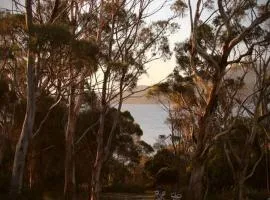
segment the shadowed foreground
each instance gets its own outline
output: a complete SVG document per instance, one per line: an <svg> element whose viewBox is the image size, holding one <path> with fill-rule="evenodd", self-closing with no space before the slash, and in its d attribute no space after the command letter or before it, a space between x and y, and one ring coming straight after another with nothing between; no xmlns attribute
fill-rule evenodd
<svg viewBox="0 0 270 200"><path fill-rule="evenodd" d="M101 196L101 200L153 200L154 198L155 197L151 194L146 194L142 195L136 194L130 194L118 193L110 194L112 193L108 193L106 194L102 194ZM56 200L54 199L58 197L54 197L50 195L45 195L43 198L43 200ZM79 199L80 200L86 199L87 198L84 194L80 196Z"/></svg>
<svg viewBox="0 0 270 200"><path fill-rule="evenodd" d="M129 200L127 199L132 200L153 200L154 198L154 196L150 194L143 195L139 195L123 194L105 194L103 195L102 196L102 200Z"/></svg>

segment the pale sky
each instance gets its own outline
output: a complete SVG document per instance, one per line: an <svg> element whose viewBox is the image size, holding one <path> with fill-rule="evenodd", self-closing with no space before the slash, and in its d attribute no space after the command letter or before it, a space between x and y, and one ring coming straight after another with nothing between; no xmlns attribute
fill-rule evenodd
<svg viewBox="0 0 270 200"><path fill-rule="evenodd" d="M152 62L147 65L148 71L147 69L147 74L143 75L139 80L138 84L141 85L151 85L160 82L160 81L165 79L173 70L176 65L175 59L175 55L173 54L170 60L166 60L165 63L163 59L157 60ZM179 23L180 27L179 31L175 34L174 34L169 37L170 47L173 53L175 43L184 41L184 40L188 38L190 34L190 26L189 17L187 16L185 17L176 19L175 22ZM160 20L169 18L173 14L169 7L172 5L167 5L167 6L155 15L151 17L150 22L152 22ZM192 5L196 3L196 1L192 1ZM170 2L174 2L174 0L173 1Z"/></svg>
<svg viewBox="0 0 270 200"><path fill-rule="evenodd" d="M165 63L163 59L157 60L152 62L147 65L147 74L143 75L139 80L138 85L149 85L157 83L162 80L164 79L171 73L175 66L175 58L174 54L173 54L170 60L166 60ZM180 42L189 37L190 31L189 18L187 17L183 17L185 18L181 18L177 19L177 21L180 25L180 29L176 34L172 35L169 38L171 51L172 50L174 49L174 45L176 42ZM150 21L156 21L161 19L165 19L171 15L170 6L168 5L162 10L150 19ZM0 0L0 8L11 8L11 4L12 0Z"/></svg>
<svg viewBox="0 0 270 200"><path fill-rule="evenodd" d="M10 7L12 0L0 0L0 8L10 8L11 6Z"/></svg>

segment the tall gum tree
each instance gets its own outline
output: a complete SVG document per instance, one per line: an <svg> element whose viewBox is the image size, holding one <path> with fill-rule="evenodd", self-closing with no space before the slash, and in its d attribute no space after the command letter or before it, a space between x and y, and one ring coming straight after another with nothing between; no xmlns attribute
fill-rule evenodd
<svg viewBox="0 0 270 200"><path fill-rule="evenodd" d="M198 81L200 77L198 71L205 69L196 66L196 62L197 56L208 64L211 70L207 71L211 78L207 80L209 86L209 94L205 100L206 105L198 121L198 130L194 133L195 143L195 149L193 153L192 169L189 186L188 199L193 200L201 200L204 196L204 177L206 169L207 154L212 143L220 134L218 133L212 133L210 127L217 109L218 103L218 98L220 95L220 89L223 83L223 78L229 66L235 63L241 62L244 58L252 53L254 46L258 45L258 41L249 40L249 46L243 50L241 46L254 31L270 17L269 6L269 1L260 4L255 1L224 1L220 0L212 1L206 1L198 0L195 9L195 13L191 5L191 1L188 1L191 23L191 34L189 50L190 54L190 68ZM209 17L204 21L202 14L205 10L205 8L210 9Z"/></svg>
<svg viewBox="0 0 270 200"><path fill-rule="evenodd" d="M96 26L96 21L83 16L87 14L82 10L87 7L84 1L79 2L75 1L68 1L70 9L68 15L71 33L73 39L70 50L70 54L68 57L68 68L67 74L68 76L68 84L62 83L62 85L67 85L68 89L67 93L68 99L68 116L65 134L65 170L64 193L64 198L68 200L71 199L76 199L76 186L75 151L75 139L76 125L83 101L83 97L86 90L85 84L90 81L92 76L96 72L97 61L96 56L99 52L95 41L94 43L95 35L97 30ZM94 2L90 2L88 11L90 15L94 15L94 10L91 8L94 7Z"/></svg>
<svg viewBox="0 0 270 200"><path fill-rule="evenodd" d="M238 113L245 113L230 117L233 118L237 118L238 123L235 124L235 130L230 131L225 140L223 140L224 144L224 151L233 176L235 188L235 199L238 200L246 199L247 193L245 185L246 181L253 176L264 155L264 147L267 146L267 140L265 140L269 127L267 124L269 114L267 97L269 93L269 84L267 80L269 79L269 64L270 60L269 55L269 41L265 41L259 46L255 47L254 52L246 61L248 61L245 67L248 75L244 81L246 84L246 89L244 94L242 93L234 98L234 101L238 103L233 107L238 109ZM268 34L266 30L260 29L260 35ZM235 144L230 138L234 138L234 141L240 141ZM260 40L260 36L258 36L256 40Z"/></svg>
<svg viewBox="0 0 270 200"><path fill-rule="evenodd" d="M35 80L35 61L34 63L35 58L32 41L33 37L33 23L32 4L32 0L26 0L25 3L26 12L25 14L26 30L28 33L28 38L27 43L28 47L27 54L27 64L26 68L27 84L27 104L25 116L22 129L19 140L17 143L16 148L12 173L11 185L10 192L11 195L16 198L18 194L20 194L23 184L23 179L25 167L27 153L28 153L29 142L31 141L35 116L35 91L36 87Z"/></svg>
<svg viewBox="0 0 270 200"><path fill-rule="evenodd" d="M93 52L97 48L93 48L93 43L85 41L78 41L77 38L71 37L71 32L67 28L69 27L65 15L67 14L66 10L69 5L62 6L64 1L56 0L53 2L43 1L35 2L37 1L25 2L26 14L26 27L28 46L27 44L28 54L27 70L26 74L27 78L26 83L27 81L27 102L26 115L22 130L16 150L14 162L13 175L11 186L11 193L15 195L20 192L20 188L22 188L24 174L25 162L28 151L29 142L38 135L51 111L61 100L61 94L67 92L63 88L68 84L74 86L66 82L73 82L66 79L68 68L66 67L69 63L67 62L72 54L72 58L77 57L76 61L72 60L79 69L82 64L78 64L78 60L83 60L81 63L86 60L93 60ZM44 93L58 99L49 109L44 118L39 125L36 124L37 129L33 134L33 127L35 112L35 100L40 93ZM20 36L17 36L18 47L20 44ZM85 46L90 45L86 48L80 49L81 45Z"/></svg>
<svg viewBox="0 0 270 200"><path fill-rule="evenodd" d="M152 13L146 11L156 2L145 0L133 0L131 1L116 1L106 2L101 1L99 12L102 12L99 18L99 28L97 34L98 43L100 47L102 58L99 63L100 74L96 74L96 82L101 84L92 84L97 86L95 90L99 96L100 108L100 113L98 123L98 129L96 137L97 147L95 154L95 161L92 169L92 173L89 199L94 200L99 199L99 194L102 186L100 181L102 167L109 157L111 153L111 144L114 137L116 128L119 122L120 113L123 101L126 97L124 92L135 87L139 76L145 72L145 64L161 57L166 57L170 56L170 51L167 36L169 32L173 31L177 28L176 24L171 23L171 19L162 21L158 21L148 26L143 23L145 19L164 7L166 1L160 4L159 8ZM109 137L105 140L104 135L105 119L110 107L116 105L117 111L114 118L113 124L110 131ZM156 52L152 54L149 50ZM98 79L98 75L103 78Z"/></svg>

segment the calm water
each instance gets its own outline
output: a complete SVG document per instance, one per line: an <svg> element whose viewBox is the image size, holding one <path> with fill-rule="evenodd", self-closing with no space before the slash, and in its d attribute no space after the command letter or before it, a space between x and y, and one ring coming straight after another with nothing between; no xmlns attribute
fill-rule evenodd
<svg viewBox="0 0 270 200"><path fill-rule="evenodd" d="M122 110L129 110L137 123L142 127L143 133L142 140L144 140L150 144L154 143L158 137L158 135L165 134L163 135L167 135L171 132L170 131L165 121L167 117L167 113L163 110L161 106L157 104L124 104Z"/></svg>

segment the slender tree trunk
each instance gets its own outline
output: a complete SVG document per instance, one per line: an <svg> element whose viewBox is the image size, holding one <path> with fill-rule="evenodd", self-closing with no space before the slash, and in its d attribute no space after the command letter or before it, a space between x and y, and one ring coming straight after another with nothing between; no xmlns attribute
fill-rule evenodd
<svg viewBox="0 0 270 200"><path fill-rule="evenodd" d="M103 85L102 104L102 108L99 121L99 129L97 137L97 150L95 163L92 172L91 187L90 196L90 200L99 200L99 197L102 185L101 186L100 177L101 171L103 164L108 158L110 154L111 145L114 135L115 130L119 121L120 114L123 101L123 84L125 76L125 73L123 73L120 83L119 103L116 115L114 119L112 127L105 147L104 142L104 134L105 120L107 108L105 99L106 95L106 84ZM107 76L109 71L108 71L105 77L105 79L104 83L106 83L108 78Z"/></svg>
<svg viewBox="0 0 270 200"><path fill-rule="evenodd" d="M10 191L11 198L16 198L21 192L23 185L23 180L25 168L27 153L28 155L28 149L30 141L32 137L33 127L35 116L35 87L34 64L34 55L32 49L31 41L32 37L31 38L32 16L32 0L25 0L26 10L26 26L29 33L28 43L29 47L28 46L27 61L27 104L25 116L23 124L22 129L16 148L14 159L12 174L11 182Z"/></svg>
<svg viewBox="0 0 270 200"><path fill-rule="evenodd" d="M11 186L10 190L12 198L16 198L21 192L21 190L23 185L24 169L25 171L26 156L27 156L30 139L30 135L32 132L32 120L27 114L26 116L22 132L18 143L17 144L14 159L12 175L11 182Z"/></svg>
<svg viewBox="0 0 270 200"><path fill-rule="evenodd" d="M99 194L101 189L100 176L104 158L104 146L103 148L104 140L104 133L105 119L105 115L106 109L104 105L101 111L99 125L100 126L99 129L97 136L97 148L96 157L92 172L91 184L90 191L90 200L99 200Z"/></svg>
<svg viewBox="0 0 270 200"><path fill-rule="evenodd" d="M91 187L91 191L90 200L99 200L100 198L101 185L100 178L102 166L102 162L100 159L95 165L92 171Z"/></svg>
<svg viewBox="0 0 270 200"><path fill-rule="evenodd" d="M78 114L75 107L75 99L74 88L72 85L70 89L69 103L69 107L68 120L65 137L65 146L66 150L65 161L65 175L64 194L65 200L75 200L76 198L76 190L75 169L74 148L74 138L77 119Z"/></svg>
<svg viewBox="0 0 270 200"><path fill-rule="evenodd" d="M76 178L75 157L75 153L74 140L77 122L81 105L82 103L84 84L84 75L81 75L78 81L79 83L79 88L76 90L79 92L79 96L75 94L75 87L72 83L70 87L69 103L69 107L68 120L65 137L66 156L65 159L65 175L64 194L65 200L74 200L77 198L76 195ZM71 71L71 76L69 77L72 77L72 70Z"/></svg>
<svg viewBox="0 0 270 200"><path fill-rule="evenodd" d="M204 196L204 187L203 189L204 184L203 182L205 171L205 164L202 162L196 162L194 166L193 167L191 174L189 185L189 193L188 200L202 200Z"/></svg>
<svg viewBox="0 0 270 200"><path fill-rule="evenodd" d="M34 88L35 90L34 81L33 62L33 58L32 56L28 56L28 62L27 67L28 65L27 74L28 80L27 93L28 91L27 105L25 117L23 125L21 134L18 142L16 146L16 149L14 159L12 175L11 184L11 193L16 196L20 193L22 188L25 165L30 139L31 141L32 134L35 115L35 105ZM28 55L30 54L29 52Z"/></svg>
<svg viewBox="0 0 270 200"><path fill-rule="evenodd" d="M245 188L243 178L239 178L237 182L236 188L235 199L236 200L244 200L245 198L245 190L244 192Z"/></svg>
<svg viewBox="0 0 270 200"><path fill-rule="evenodd" d="M65 167L65 179L64 192L65 200L70 200L75 199L75 193L76 187L74 173L75 173L74 152L74 143L75 123L75 119L74 114L71 110L69 113L68 123L67 126L65 144L66 148Z"/></svg>
<svg viewBox="0 0 270 200"><path fill-rule="evenodd" d="M243 199L244 197L244 193L243 195L244 190L243 192L244 188L244 186L242 182L240 181L238 184L238 200L245 200Z"/></svg>

